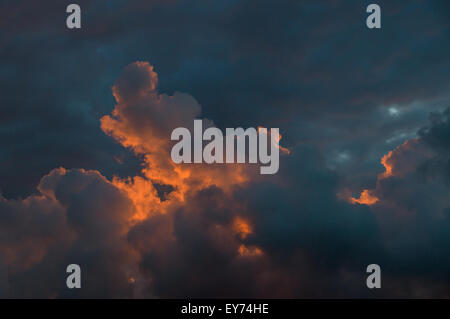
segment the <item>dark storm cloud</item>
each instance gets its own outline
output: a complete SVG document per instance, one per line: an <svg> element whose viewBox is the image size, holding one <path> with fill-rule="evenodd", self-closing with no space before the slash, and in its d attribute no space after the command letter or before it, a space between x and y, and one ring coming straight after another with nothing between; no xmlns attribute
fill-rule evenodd
<svg viewBox="0 0 450 319"><path fill-rule="evenodd" d="M0 109L0 189L7 198L24 196L25 200L0 199L0 294L4 296L77 297L128 297L132 296L193 297L231 296L260 297L449 296L449 218L448 188L438 176L448 180L448 113L437 114L430 126L420 131L418 144L395 151L392 160L400 175L376 181L376 175L384 169L378 162L383 154L416 135L431 110L442 110L449 100L449 10L447 1L378 1L382 9L382 30L368 30L365 26L367 1L155 1L78 1L82 8L82 30L66 30L65 1L3 1L0 10L0 93L2 98ZM236 186L234 192L215 186L194 189L186 193L188 205L172 208L129 226L126 222L136 209L132 195L123 193L123 185L110 182L112 175L137 176L139 160L101 131L99 119L112 111L115 103L110 90L123 67L134 61L150 61L159 75L159 91L176 98L176 107L183 107L178 90L192 103L201 105L202 115L221 127L254 126L280 127L283 141L293 152L281 160L279 176ZM136 114L125 114L118 120L129 119L131 124L141 121L168 131L173 117L154 119L167 114L145 109L156 104L143 100L143 105L124 105ZM341 187L368 187L370 182L381 201L374 206L354 205L336 198ZM131 103L139 87L154 92L150 80L133 71L119 78L119 95ZM86 271L84 289L78 294L65 290L65 267L76 260ZM382 265L385 290L377 294L365 288L365 267L372 262ZM237 218L246 218L253 231L245 236L233 228ZM57 167L97 169L105 176L93 171L53 169ZM136 127L138 138L150 127ZM232 179L226 173L214 182ZM430 159L424 149L434 152ZM195 181L202 186L202 176Z"/></svg>

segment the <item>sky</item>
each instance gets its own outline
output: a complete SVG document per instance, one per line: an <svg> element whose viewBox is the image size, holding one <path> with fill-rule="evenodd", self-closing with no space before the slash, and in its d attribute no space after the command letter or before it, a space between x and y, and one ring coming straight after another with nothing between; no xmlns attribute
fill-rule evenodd
<svg viewBox="0 0 450 319"><path fill-rule="evenodd" d="M436 0L378 1L352 0L315 1L189 0L80 0L82 29L66 28L66 6L75 1L5 0L0 5L0 297L39 298L192 298L196 297L317 298L450 298L450 2ZM174 164L170 157L172 129L192 126L195 118L218 128L255 127L280 128L280 167L276 175L261 175L254 164ZM66 288L66 266L77 263L82 269L82 289ZM381 29L366 28L366 7L374 1L381 7ZM366 288L366 266L380 264L382 289Z"/></svg>

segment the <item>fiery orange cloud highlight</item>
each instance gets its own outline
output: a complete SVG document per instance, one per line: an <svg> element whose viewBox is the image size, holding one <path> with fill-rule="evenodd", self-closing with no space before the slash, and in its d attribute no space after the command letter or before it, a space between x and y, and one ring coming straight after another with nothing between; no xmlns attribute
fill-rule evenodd
<svg viewBox="0 0 450 319"><path fill-rule="evenodd" d="M172 129L176 127L189 127L193 121L201 115L201 107L195 99L188 94L176 92L171 96L158 92L158 75L148 62L136 62L127 66L112 88L113 95L117 103L112 113L101 118L101 128L107 135L111 136L124 146L130 149L143 160L142 175L124 179L114 178L112 183L123 191L127 192L136 207L136 213L132 219L136 221L142 220L153 214L162 213L181 205L185 205L185 198L188 193L194 193L215 185L226 193L233 191L236 186L242 186L254 178L254 173L250 165L237 163L225 165L216 164L204 165L189 164L177 165L171 159L171 151L173 142L170 138ZM153 184L169 185L174 189L164 201L160 200ZM280 146L278 141L274 141L277 147L283 152L289 154L289 150ZM213 122L207 119L203 119L206 126L214 126ZM133 82L138 78L140 82Z"/></svg>
<svg viewBox="0 0 450 319"><path fill-rule="evenodd" d="M412 139L410 140L406 140L403 144L399 146L394 150L390 151L381 158L380 163L384 166L385 170L384 172L378 175L377 179L378 181L397 175L401 175L398 169L394 175L394 161L393 157L395 152L400 152L411 149L412 147L411 145L417 142L417 139ZM359 198L354 198L350 196L348 201L353 204L360 203L358 204L372 205L378 202L379 198L374 195L372 190L364 189Z"/></svg>
<svg viewBox="0 0 450 319"><path fill-rule="evenodd" d="M185 204L185 197L188 192L194 193L212 186L216 186L225 192L232 191L236 185L241 185L249 181L251 172L245 164L218 165L176 165L171 159L170 151L173 143L169 137L173 127L188 127L192 121L200 115L201 108L197 101L190 95L178 92L171 96L158 92L158 75L148 62L136 62L126 67L112 89L117 104L111 114L101 118L101 129L108 135L114 138L125 147L130 149L143 160L142 176L131 177L124 179L114 178L112 182L117 187L126 192L136 207L136 214L131 218L135 221L142 220L154 214L165 214L167 210ZM165 201L161 201L154 186L154 184L169 185L174 189ZM139 83L130 86L128 82L136 78L142 79ZM212 121L203 119L209 125L213 125Z"/></svg>
<svg viewBox="0 0 450 319"><path fill-rule="evenodd" d="M279 148L279 149L281 152L286 154L288 155L292 152L289 149L282 146L279 143L282 138L282 136L280 132L279 135L278 140L274 143L275 147ZM261 127L263 126L258 126L258 131L260 130L267 135L269 134L267 128Z"/></svg>
<svg viewBox="0 0 450 319"><path fill-rule="evenodd" d="M253 233L252 225L248 221L243 218L238 216L233 221L232 227L234 231L241 239L245 239L249 235ZM260 256L264 253L261 249L255 246L248 246L244 244L240 244L238 248L238 254L241 256Z"/></svg>
<svg viewBox="0 0 450 319"><path fill-rule="evenodd" d="M131 219L131 222L141 221L152 215L166 213L167 209L167 204L161 201L153 184L149 181L141 177L137 176L136 177L124 179L120 179L116 177L112 179L112 184L118 188L126 192L136 208L134 214Z"/></svg>
<svg viewBox="0 0 450 319"><path fill-rule="evenodd" d="M248 221L247 221L240 217L236 217L233 222L233 228L236 234L238 234L240 237L244 239L245 238L250 234L252 233L252 228Z"/></svg>
<svg viewBox="0 0 450 319"><path fill-rule="evenodd" d="M379 201L379 198L372 194L372 190L364 189L361 193L359 198L350 197L349 200L352 204L356 204L357 203L367 205L373 205ZM385 170L386 171L378 175L378 180L386 178L393 176L393 166L389 161L393 154L393 153L394 152L390 151L382 157L380 161L383 166L384 166Z"/></svg>
<svg viewBox="0 0 450 319"><path fill-rule="evenodd" d="M383 172L380 176L379 174L379 179L387 178L388 177L393 176L393 171L392 173L393 167L393 165L387 161L392 157L393 152L389 150L388 154L384 155L381 159L381 163L385 168L385 172Z"/></svg>
<svg viewBox="0 0 450 319"><path fill-rule="evenodd" d="M351 203L355 204L357 203L367 205L372 205L378 202L379 200L376 196L372 195L370 190L366 189L362 191L359 198L355 198L351 197L350 200Z"/></svg>
<svg viewBox="0 0 450 319"><path fill-rule="evenodd" d="M264 253L263 252L260 248L251 246L249 247L246 246L242 244L241 246L240 244L238 251L240 256L260 256Z"/></svg>

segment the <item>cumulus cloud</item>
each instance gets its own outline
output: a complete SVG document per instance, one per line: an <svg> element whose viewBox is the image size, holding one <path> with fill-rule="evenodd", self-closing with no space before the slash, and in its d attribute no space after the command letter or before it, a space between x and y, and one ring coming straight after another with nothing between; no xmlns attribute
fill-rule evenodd
<svg viewBox="0 0 450 319"><path fill-rule="evenodd" d="M117 103L111 116L107 115L101 119L101 126L104 132L112 136L124 146L129 148L144 159L142 174L145 178L138 177L122 179L116 178L112 182L122 189L127 190L138 207L144 207L145 212L141 209L140 219L150 212L165 211L174 201L167 201L160 203L154 184L170 186L173 191L168 195L171 199L175 199L183 202L186 192L194 188L198 190L214 185L228 190L249 180L251 172L244 164L222 165L178 165L172 162L170 153L173 142L170 138L172 131L178 127L185 127L192 130L195 119L201 116L201 107L195 99L188 94L176 92L170 96L158 92L158 77L152 66L147 62L137 62L127 66L121 74L112 89ZM207 119L203 119L203 127L214 126L213 122Z"/></svg>

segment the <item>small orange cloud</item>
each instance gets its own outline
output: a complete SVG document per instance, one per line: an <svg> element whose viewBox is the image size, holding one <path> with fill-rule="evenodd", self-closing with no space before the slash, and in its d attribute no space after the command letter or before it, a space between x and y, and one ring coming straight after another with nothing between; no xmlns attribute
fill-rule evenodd
<svg viewBox="0 0 450 319"><path fill-rule="evenodd" d="M252 229L250 225L247 221L240 217L236 217L233 223L233 228L236 233L237 234L242 238L244 239L245 238L250 234L252 233Z"/></svg>
<svg viewBox="0 0 450 319"><path fill-rule="evenodd" d="M401 145L396 148L392 151L390 151L382 157L380 161L384 168L384 172L378 175L377 181L394 176L402 176L402 167L400 167L394 158L395 154L402 152L413 150L414 145L417 143L417 139L410 139L412 140L407 140ZM373 205L380 200L374 195L372 190L364 189L359 197L360 198L349 197L350 203L355 204L357 203L367 205ZM395 173L393 172L395 167Z"/></svg>
<svg viewBox="0 0 450 319"><path fill-rule="evenodd" d="M264 253L263 252L260 248L256 247L248 247L242 244L241 246L240 244L238 251L241 256L260 256Z"/></svg>
<svg viewBox="0 0 450 319"><path fill-rule="evenodd" d="M359 198L355 198L351 197L350 200L351 203L356 204L356 203L368 205L372 205L379 201L379 200L376 196L372 195L370 190L366 189L362 191Z"/></svg>
<svg viewBox="0 0 450 319"><path fill-rule="evenodd" d="M279 148L280 151L285 154L289 155L291 152L289 149L282 146L279 143L282 138L282 136L279 132L279 135L277 141L274 141L272 140L275 147ZM261 127L263 126L258 126L258 131L259 131L268 135L271 133L269 132L268 132L267 128Z"/></svg>

